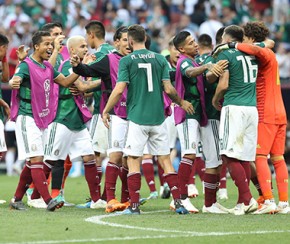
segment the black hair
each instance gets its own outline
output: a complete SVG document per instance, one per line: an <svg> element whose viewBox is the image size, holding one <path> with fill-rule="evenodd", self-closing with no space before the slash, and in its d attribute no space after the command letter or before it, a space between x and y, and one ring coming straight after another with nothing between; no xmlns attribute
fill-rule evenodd
<svg viewBox="0 0 290 244"><path fill-rule="evenodd" d="M62 29L63 29L63 27L61 23L57 22L51 22L53 23L48 23L42 26L40 30L42 31L46 31L51 32L52 29L56 27L58 27Z"/></svg>
<svg viewBox="0 0 290 244"><path fill-rule="evenodd" d="M225 27L221 27L216 33L215 39L216 41L216 45L223 43L222 42L222 36L224 32L224 29L227 27L223 26Z"/></svg>
<svg viewBox="0 0 290 244"><path fill-rule="evenodd" d="M104 39L105 37L105 28L103 24L99 21L95 20L91 21L85 26L85 28L88 34L89 33L93 33L96 37L100 39Z"/></svg>
<svg viewBox="0 0 290 244"><path fill-rule="evenodd" d="M47 31L38 31L34 33L32 37L32 41L33 49L35 45L39 45L42 41L42 37L46 37L46 36L50 37L51 36L49 32Z"/></svg>
<svg viewBox="0 0 290 244"><path fill-rule="evenodd" d="M207 34L203 34L199 36L198 39L198 44L199 46L208 47L212 47L212 38Z"/></svg>
<svg viewBox="0 0 290 244"><path fill-rule="evenodd" d="M0 33L0 46L7 45L8 45L9 41L7 37L4 35Z"/></svg>
<svg viewBox="0 0 290 244"><path fill-rule="evenodd" d="M146 34L145 30L141 25L135 24L133 25L131 25L128 29L128 36L131 36L134 41L138 43L141 43L146 41Z"/></svg>
<svg viewBox="0 0 290 244"><path fill-rule="evenodd" d="M233 39L232 41L242 42L243 41L244 33L243 28L239 26L235 25L231 25L227 27L226 27L224 31L224 34L231 36Z"/></svg>
<svg viewBox="0 0 290 244"><path fill-rule="evenodd" d="M128 32L128 28L125 26L120 26L116 31L113 37L114 42L115 41L119 39L120 40L122 36L123 33L127 33Z"/></svg>
<svg viewBox="0 0 290 244"><path fill-rule="evenodd" d="M180 32L174 37L173 42L174 45L177 50L179 50L180 46L182 46L184 43L187 37L191 35L188 31L182 31Z"/></svg>

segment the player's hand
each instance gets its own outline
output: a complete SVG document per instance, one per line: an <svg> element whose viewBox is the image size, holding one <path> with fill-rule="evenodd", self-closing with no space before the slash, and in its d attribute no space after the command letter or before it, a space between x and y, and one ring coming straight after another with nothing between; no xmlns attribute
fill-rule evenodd
<svg viewBox="0 0 290 244"><path fill-rule="evenodd" d="M19 61L21 62L28 56L28 52L30 49L31 48L26 48L26 50L24 45L20 45L16 51L17 56Z"/></svg>
<svg viewBox="0 0 290 244"><path fill-rule="evenodd" d="M195 113L193 106L191 103L185 100L182 100L180 106L183 110L185 110L188 114L192 114L191 115Z"/></svg>
<svg viewBox="0 0 290 244"><path fill-rule="evenodd" d="M105 126L109 129L109 122L111 121L110 114L108 113L104 113L103 111L102 118L103 122Z"/></svg>
<svg viewBox="0 0 290 244"><path fill-rule="evenodd" d="M87 64L88 64L96 60L96 56L93 54L91 54L87 53L84 57L82 63Z"/></svg>
<svg viewBox="0 0 290 244"><path fill-rule="evenodd" d="M11 80L9 81L9 85L10 85L12 89L20 89L20 85L22 80L22 78L18 76L13 76Z"/></svg>
<svg viewBox="0 0 290 244"><path fill-rule="evenodd" d="M75 85L73 83L73 85L69 87L69 89L72 95L75 96L82 94L81 93Z"/></svg>
<svg viewBox="0 0 290 244"><path fill-rule="evenodd" d="M216 100L215 97L214 97L212 101L212 104L214 108L218 111L221 111L222 107L222 106L220 102L221 101Z"/></svg>
<svg viewBox="0 0 290 244"><path fill-rule="evenodd" d="M228 43L222 44L216 46L212 52L212 57L215 58L216 58L221 51L231 48L235 48L236 44L236 42L232 42Z"/></svg>
<svg viewBox="0 0 290 244"><path fill-rule="evenodd" d="M78 66L79 62L80 64L80 59L78 55L74 54L70 59L70 64L74 67Z"/></svg>
<svg viewBox="0 0 290 244"><path fill-rule="evenodd" d="M53 45L54 43L54 48L55 48L58 53L63 45L63 41L65 38L65 36L63 35L58 35L55 39Z"/></svg>
<svg viewBox="0 0 290 244"><path fill-rule="evenodd" d="M215 64L210 63L206 64L208 66L208 70L210 71L217 77L221 76L223 74L225 69L226 69L228 65L228 61L226 60L219 60L221 61L217 61L219 62Z"/></svg>

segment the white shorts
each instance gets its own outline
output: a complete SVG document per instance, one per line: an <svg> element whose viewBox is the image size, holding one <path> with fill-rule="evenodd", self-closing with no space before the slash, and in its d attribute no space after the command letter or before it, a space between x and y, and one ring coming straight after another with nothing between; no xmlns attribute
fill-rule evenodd
<svg viewBox="0 0 290 244"><path fill-rule="evenodd" d="M129 120L128 134L124 151L124 153L130 156L135 156L139 157L143 156L144 147L148 141L148 149L151 155L169 155L170 151L168 140L168 135L165 121L160 125L151 126L143 125L139 125Z"/></svg>
<svg viewBox="0 0 290 244"><path fill-rule="evenodd" d="M90 127L89 131L92 139L93 147L94 152L105 153L107 153L106 152L108 148L108 130L105 126L102 120L101 114L94 114L91 120Z"/></svg>
<svg viewBox="0 0 290 244"><path fill-rule="evenodd" d="M119 117L115 115L110 115L111 119L109 127L108 136L108 147L107 154L109 155L110 153L117 152L123 152L123 148L124 150L126 140L128 128L128 121Z"/></svg>
<svg viewBox="0 0 290 244"><path fill-rule="evenodd" d="M252 106L239 106L229 105L222 108L221 115L219 135L220 141L220 155L225 155L239 160L246 161L254 161L256 154L257 136L258 114L256 107Z"/></svg>
<svg viewBox="0 0 290 244"><path fill-rule="evenodd" d="M186 119L183 123L176 125L181 146L181 153L182 157L186 154L194 154L198 156L201 156L201 152L200 133L200 127L198 121L194 119Z"/></svg>
<svg viewBox="0 0 290 244"><path fill-rule="evenodd" d="M4 129L4 125L2 120L0 120L0 152L4 152L8 150L7 149L5 138Z"/></svg>
<svg viewBox="0 0 290 244"><path fill-rule="evenodd" d="M222 162L219 152L220 154L219 145L219 127L220 123L218 120L210 119L209 118L208 123L205 127L200 127L201 129L201 138L203 150L203 153L205 161L206 168L215 168L222 164Z"/></svg>
<svg viewBox="0 0 290 244"><path fill-rule="evenodd" d="M36 125L34 120L32 117L23 115L19 115L16 120L15 132L16 136L18 152L18 158L19 160L23 160L34 157L39 156L44 156L44 144L46 140L47 130L47 129L43 130L39 129Z"/></svg>
<svg viewBox="0 0 290 244"><path fill-rule="evenodd" d="M50 160L54 161L59 160L65 160L68 154L72 161L73 160L82 156L90 155L94 155L92 144L92 140L88 131L87 128L80 131L73 131L69 129L64 125L60 123L54 122L48 126L47 141L45 147L45 154L44 161Z"/></svg>
<svg viewBox="0 0 290 244"><path fill-rule="evenodd" d="M170 149L171 149L175 148L177 136L177 130L175 125L174 116L174 108L172 105L172 114L168 117L167 117L165 121L166 123L168 133L169 143Z"/></svg>

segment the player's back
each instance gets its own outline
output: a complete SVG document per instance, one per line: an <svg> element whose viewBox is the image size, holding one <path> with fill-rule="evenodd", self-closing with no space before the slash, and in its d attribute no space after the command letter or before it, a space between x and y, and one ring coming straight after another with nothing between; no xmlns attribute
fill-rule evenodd
<svg viewBox="0 0 290 244"><path fill-rule="evenodd" d="M164 105L162 93L163 89L162 80L169 80L169 67L166 60L162 55L143 49L134 51L134 52L129 55L121 59L119 67L119 76L118 80L128 82L127 105L127 109L128 119L138 124L145 125L160 125L164 120Z"/></svg>
<svg viewBox="0 0 290 244"><path fill-rule="evenodd" d="M252 106L256 106L256 82L257 72L258 66L255 58L237 50L238 49L228 49L219 54L216 61L217 62L220 60L228 60L229 62L228 66L229 76L229 86L224 97L224 101L223 105Z"/></svg>
<svg viewBox="0 0 290 244"><path fill-rule="evenodd" d="M281 90L279 74L279 68L277 60L275 55L272 50L266 48L262 48L263 56L263 62L259 62L259 67L257 81L257 104L259 115L259 122L274 124L286 124L287 122L285 109L282 97Z"/></svg>

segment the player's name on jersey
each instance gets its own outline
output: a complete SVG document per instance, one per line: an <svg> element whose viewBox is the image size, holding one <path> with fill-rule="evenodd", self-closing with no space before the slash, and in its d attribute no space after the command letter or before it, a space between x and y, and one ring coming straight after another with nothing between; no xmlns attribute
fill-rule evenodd
<svg viewBox="0 0 290 244"><path fill-rule="evenodd" d="M155 54L153 53L148 53L146 54L133 54L131 55L131 59L139 59L137 58L144 59L148 59L155 58Z"/></svg>

